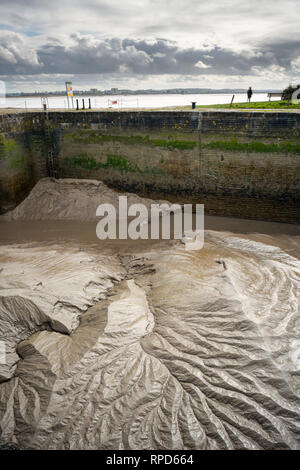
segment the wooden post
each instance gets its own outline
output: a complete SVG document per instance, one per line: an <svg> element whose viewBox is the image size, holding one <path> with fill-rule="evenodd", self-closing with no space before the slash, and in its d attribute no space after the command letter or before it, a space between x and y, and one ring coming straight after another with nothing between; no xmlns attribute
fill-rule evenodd
<svg viewBox="0 0 300 470"><path fill-rule="evenodd" d="M231 100L230 107L232 107L233 101L235 97L235 95L233 95Z"/></svg>
<svg viewBox="0 0 300 470"><path fill-rule="evenodd" d="M68 105L68 110L70 108L69 101L68 88L68 84L71 82L65 82L66 90L67 101Z"/></svg>

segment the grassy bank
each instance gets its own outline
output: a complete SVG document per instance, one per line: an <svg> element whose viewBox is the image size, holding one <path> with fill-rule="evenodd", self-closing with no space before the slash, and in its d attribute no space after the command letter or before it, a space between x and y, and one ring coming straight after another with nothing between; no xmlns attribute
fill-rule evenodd
<svg viewBox="0 0 300 470"><path fill-rule="evenodd" d="M282 101L278 100L276 101L254 102L237 103L233 103L233 105L227 104L214 105L210 106L210 107L218 109L231 109L229 108L238 109L300 109L300 104L288 104L287 101ZM198 106L196 107L203 108L208 107L206 106Z"/></svg>
<svg viewBox="0 0 300 470"><path fill-rule="evenodd" d="M276 100L278 101L249 102L251 103L246 102L242 103L233 103L232 106L229 104L223 104L201 105L197 105L195 109L227 109L229 110L234 109L267 110L273 111L280 110L300 110L300 104L289 105L286 101ZM170 109L175 110L191 110L191 105L186 106L180 106L165 108L161 108L166 110Z"/></svg>

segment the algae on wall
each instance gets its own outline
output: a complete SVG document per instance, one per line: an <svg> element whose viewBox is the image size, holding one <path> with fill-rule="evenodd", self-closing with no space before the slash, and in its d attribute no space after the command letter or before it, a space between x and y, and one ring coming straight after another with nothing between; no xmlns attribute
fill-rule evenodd
<svg viewBox="0 0 300 470"><path fill-rule="evenodd" d="M32 163L28 153L25 140L23 135L10 135L2 133L0 137L0 213L2 213L12 208L24 198L33 185L32 178Z"/></svg>
<svg viewBox="0 0 300 470"><path fill-rule="evenodd" d="M179 134L178 129L174 135L169 131L167 136L165 130L163 136L157 131L145 134L132 132L128 135L128 129L122 133L122 129L115 130L113 135L110 130L88 129L79 129L69 128L62 132L59 157L61 172L61 176L69 176L83 178L98 178L107 183L111 182L116 183L119 179L121 183L133 184L133 188L147 184L161 186L164 180L165 184L180 179L194 176L198 165L198 145L197 134L193 133L185 134Z"/></svg>
<svg viewBox="0 0 300 470"><path fill-rule="evenodd" d="M149 135L119 135L101 134L91 131L78 131L74 133L67 133L65 136L66 139L70 141L79 143L92 144L110 142L119 142L128 145L132 145L139 144L148 146L166 148L170 150L174 149L185 150L189 150L195 148L197 145L197 141L194 141L182 139L174 139L150 138Z"/></svg>
<svg viewBox="0 0 300 470"><path fill-rule="evenodd" d="M71 157L64 160L65 164L70 167L75 167L77 166L87 170L110 169L114 169L122 172L141 173L139 174L148 173L159 174L163 175L166 173L161 168L153 167L148 167L144 169L141 169L138 164L130 161L125 156L110 154L106 154L106 162L98 161L92 157L87 154L80 154L80 155Z"/></svg>
<svg viewBox="0 0 300 470"><path fill-rule="evenodd" d="M3 134L0 134L0 159L1 163L5 162L10 169L17 168L23 165L25 160L24 155L24 148L21 144L16 138L12 137L8 137Z"/></svg>
<svg viewBox="0 0 300 470"><path fill-rule="evenodd" d="M180 134L177 128L174 133L165 129L150 132L146 128L143 132L136 130L119 129L106 129L69 128L64 130L60 156L63 176L90 178L99 178L108 183L127 185L127 189L148 186L157 191L194 193L204 191L223 194L246 194L250 197L257 194L274 196L291 195L296 184L295 178L291 176L289 185L286 176L280 181L280 175L285 175L284 165L297 166L297 157L300 153L299 138L290 140L265 138L251 138L245 134L234 137L224 134L223 136L203 133L198 139L199 130ZM250 155L255 155L254 161Z"/></svg>
<svg viewBox="0 0 300 470"><path fill-rule="evenodd" d="M278 143L266 143L255 140L251 142L242 142L236 139L229 140L216 140L208 142L203 145L206 148L231 151L234 152L236 151L250 153L287 153L300 154L300 142L296 143L287 141Z"/></svg>

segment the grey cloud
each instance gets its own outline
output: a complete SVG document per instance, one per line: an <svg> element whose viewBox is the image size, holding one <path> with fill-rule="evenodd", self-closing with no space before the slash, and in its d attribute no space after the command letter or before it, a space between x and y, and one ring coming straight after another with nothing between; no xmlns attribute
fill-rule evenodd
<svg viewBox="0 0 300 470"><path fill-rule="evenodd" d="M300 40L276 40L276 41L264 43L263 47L266 55L268 54L275 59L277 64L288 69L290 67L291 61L300 57Z"/></svg>
<svg viewBox="0 0 300 470"><path fill-rule="evenodd" d="M0 31L0 73L9 75L13 74L28 73L39 73L41 69L41 64L39 63L38 54L36 50L28 45L24 37L16 33L9 31Z"/></svg>

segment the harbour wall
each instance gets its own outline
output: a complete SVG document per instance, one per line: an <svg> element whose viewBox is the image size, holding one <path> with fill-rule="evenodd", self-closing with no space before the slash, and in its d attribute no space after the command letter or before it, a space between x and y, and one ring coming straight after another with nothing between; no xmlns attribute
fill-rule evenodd
<svg viewBox="0 0 300 470"><path fill-rule="evenodd" d="M98 179L115 188L179 202L201 202L205 204L205 212L218 215L300 223L300 114L291 112L252 112L144 111L121 112L73 111L69 112L48 112L8 113L0 115L0 184L1 212L11 209L25 197L37 180L44 176Z"/></svg>

